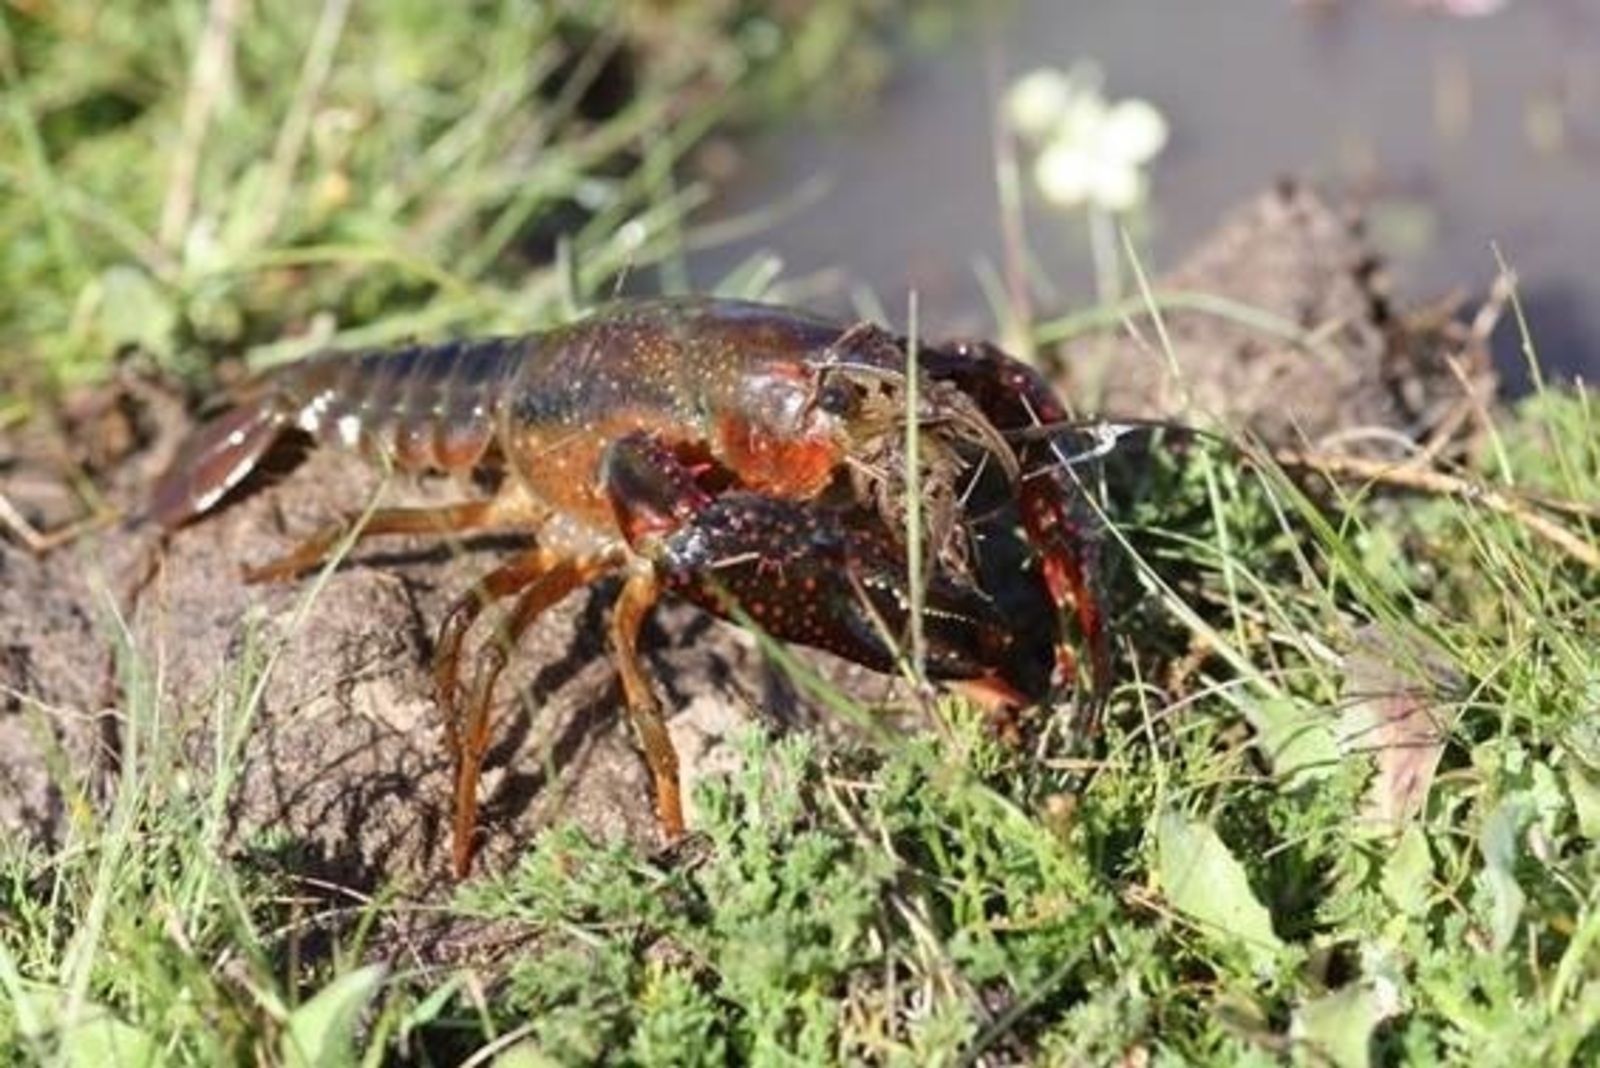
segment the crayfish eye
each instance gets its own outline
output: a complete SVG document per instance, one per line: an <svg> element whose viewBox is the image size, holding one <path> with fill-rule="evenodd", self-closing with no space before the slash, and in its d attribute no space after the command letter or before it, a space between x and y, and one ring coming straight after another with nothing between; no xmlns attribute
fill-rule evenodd
<svg viewBox="0 0 1600 1068"><path fill-rule="evenodd" d="M857 407L858 397L855 387L846 380L838 377L828 377L820 384L815 403L819 409L831 415L842 418L852 415Z"/></svg>

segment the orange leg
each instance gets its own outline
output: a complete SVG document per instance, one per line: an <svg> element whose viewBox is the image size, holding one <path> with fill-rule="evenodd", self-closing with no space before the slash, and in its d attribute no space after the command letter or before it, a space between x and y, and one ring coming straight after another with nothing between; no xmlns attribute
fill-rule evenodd
<svg viewBox="0 0 1600 1068"><path fill-rule="evenodd" d="M611 635L630 719L643 749L655 785L657 818L664 834L670 842L681 838L685 830L680 790L677 754L666 728L660 704L639 660L637 642L644 616L660 597L660 587L653 573L640 572L630 575L616 603L611 626Z"/></svg>
<svg viewBox="0 0 1600 1068"><path fill-rule="evenodd" d="M446 657L442 642L436 669L451 747L456 761L453 838L453 867L456 878L465 878L470 871L474 852L477 810L477 790L490 733L490 711L494 687L513 649L527 629L544 611L618 563L611 555L573 560L538 551L491 574L468 597L459 601L445 624L452 629L448 669L441 669ZM523 591L498 632L479 649L463 722L455 709L456 679L462 636L490 597L506 595L498 592L513 583Z"/></svg>
<svg viewBox="0 0 1600 1068"><path fill-rule="evenodd" d="M375 510L355 534L357 542L373 536L397 534L441 534L519 528L535 530L544 513L517 493L505 493L490 499L436 507L386 508ZM244 574L246 582L257 583L289 579L321 565L361 519L360 515L353 515L322 528L285 555L262 565L246 568Z"/></svg>
<svg viewBox="0 0 1600 1068"><path fill-rule="evenodd" d="M485 608L496 601L519 593L540 580L560 565L564 558L544 548L535 548L486 574L451 605L441 624L435 646L433 669L436 697L443 716L447 741L453 757L459 761L463 738L458 710L460 663L466 634Z"/></svg>

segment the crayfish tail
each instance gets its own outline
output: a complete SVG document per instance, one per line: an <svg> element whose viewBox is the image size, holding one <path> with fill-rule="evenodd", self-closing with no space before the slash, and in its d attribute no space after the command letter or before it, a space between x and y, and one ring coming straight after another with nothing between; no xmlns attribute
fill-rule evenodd
<svg viewBox="0 0 1600 1068"><path fill-rule="evenodd" d="M154 488L148 515L167 529L174 529L210 509L256 467L287 425L289 414L269 396L228 410L193 433Z"/></svg>

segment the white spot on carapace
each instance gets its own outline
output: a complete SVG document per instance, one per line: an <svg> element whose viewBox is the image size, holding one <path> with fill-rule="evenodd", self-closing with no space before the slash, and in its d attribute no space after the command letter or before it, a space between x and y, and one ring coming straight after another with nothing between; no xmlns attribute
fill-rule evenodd
<svg viewBox="0 0 1600 1068"><path fill-rule="evenodd" d="M340 444L348 448L355 448L360 442L361 420L358 415L348 413L340 416L336 422L335 427L337 438Z"/></svg>
<svg viewBox="0 0 1600 1068"><path fill-rule="evenodd" d="M235 430L228 435L227 444L231 447L237 447L244 443L245 437L245 432L241 429Z"/></svg>
<svg viewBox="0 0 1600 1068"><path fill-rule="evenodd" d="M323 415L332 399L332 391L323 391L301 409L296 421L299 428L309 434L317 434L321 425Z"/></svg>

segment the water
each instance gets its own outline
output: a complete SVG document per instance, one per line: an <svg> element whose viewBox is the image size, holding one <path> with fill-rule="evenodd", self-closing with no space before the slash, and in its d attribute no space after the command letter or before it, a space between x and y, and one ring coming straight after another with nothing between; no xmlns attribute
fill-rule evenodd
<svg viewBox="0 0 1600 1068"><path fill-rule="evenodd" d="M1145 96L1167 113L1174 135L1154 171L1153 270L1172 264L1232 206L1255 195L1280 175L1301 175L1370 206L1373 238L1390 257L1401 294L1425 298L1457 288L1481 292L1497 273L1490 242L1498 243L1517 272L1542 362L1557 374L1600 374L1600 0L1524 0L1484 20L1422 16L1381 0L1348 0L1323 16L1281 0L1073 0L1030 0L983 18L938 54L910 57L877 105L846 122L779 130L754 146L743 175L717 208L725 216L754 211L819 182L827 192L755 236L701 254L691 263L695 282L708 285L761 248L778 252L801 300L840 310L864 286L899 318L914 286L929 330L985 330L991 326L973 264L1002 260L991 153L994 85L1034 67L1091 58L1103 68L1109 97ZM1081 222L1030 205L1029 241L1059 293L1049 310L1065 310L1091 300L1092 276ZM1516 378L1515 338L1503 364Z"/></svg>

